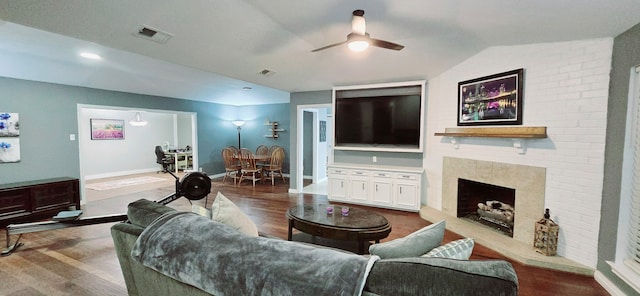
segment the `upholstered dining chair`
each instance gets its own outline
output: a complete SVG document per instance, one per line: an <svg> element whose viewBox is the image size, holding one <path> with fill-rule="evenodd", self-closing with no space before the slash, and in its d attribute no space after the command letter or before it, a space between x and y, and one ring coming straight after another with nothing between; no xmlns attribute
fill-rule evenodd
<svg viewBox="0 0 640 296"><path fill-rule="evenodd" d="M263 172L264 172L263 176L268 178L270 175L271 179L272 187L275 183L274 180L274 176L277 172L279 174L283 181L285 181L282 171L282 167L284 162L285 156L285 152L283 147L277 147L272 151L270 161L268 164L263 166Z"/></svg>
<svg viewBox="0 0 640 296"><path fill-rule="evenodd" d="M241 174L238 183L239 185L245 179L253 181L253 187L257 181L262 179L262 169L258 167L256 163L255 156L252 151L245 148L241 148L240 152Z"/></svg>
<svg viewBox="0 0 640 296"><path fill-rule="evenodd" d="M234 186L236 183L236 178L238 178L241 168L239 163L238 154L234 152L231 148L227 147L222 150L222 158L224 162L225 166L225 175L222 181L224 183L227 177L233 178Z"/></svg>

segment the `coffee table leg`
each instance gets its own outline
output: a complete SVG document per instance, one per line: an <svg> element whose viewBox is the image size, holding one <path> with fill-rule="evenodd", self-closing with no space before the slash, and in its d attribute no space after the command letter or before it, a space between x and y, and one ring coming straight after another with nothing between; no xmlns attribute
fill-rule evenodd
<svg viewBox="0 0 640 296"><path fill-rule="evenodd" d="M290 241L292 240L292 229L293 223L292 219L289 219L288 228L288 233L287 240Z"/></svg>
<svg viewBox="0 0 640 296"><path fill-rule="evenodd" d="M360 255L364 254L364 245L365 241L363 240L359 240L359 249L358 254L360 254Z"/></svg>

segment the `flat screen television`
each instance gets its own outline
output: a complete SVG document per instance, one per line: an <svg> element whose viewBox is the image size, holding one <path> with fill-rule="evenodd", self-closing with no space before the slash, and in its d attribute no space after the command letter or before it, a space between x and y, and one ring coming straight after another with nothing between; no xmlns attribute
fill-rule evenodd
<svg viewBox="0 0 640 296"><path fill-rule="evenodd" d="M333 106L334 126L334 149L345 150L392 151L401 152L422 152L422 141L423 111L424 107L423 94L424 83L407 85L365 88L361 89L335 89Z"/></svg>

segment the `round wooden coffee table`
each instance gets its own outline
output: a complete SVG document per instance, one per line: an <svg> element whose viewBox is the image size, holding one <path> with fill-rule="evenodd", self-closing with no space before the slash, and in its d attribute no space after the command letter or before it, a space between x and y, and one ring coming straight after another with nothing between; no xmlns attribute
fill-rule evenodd
<svg viewBox="0 0 640 296"><path fill-rule="evenodd" d="M286 215L289 221L288 230L288 240L292 240L292 229L294 228L308 234L331 239L347 241L358 241L358 246L359 254L364 254L364 246L365 242L372 241L379 243L380 239L386 238L391 231L391 226L386 218L376 213L367 210L350 207L348 216L344 216L340 213L343 206L338 205L318 204L306 204L301 206L293 206L288 210ZM332 208L333 212L331 215L326 212L328 207Z"/></svg>

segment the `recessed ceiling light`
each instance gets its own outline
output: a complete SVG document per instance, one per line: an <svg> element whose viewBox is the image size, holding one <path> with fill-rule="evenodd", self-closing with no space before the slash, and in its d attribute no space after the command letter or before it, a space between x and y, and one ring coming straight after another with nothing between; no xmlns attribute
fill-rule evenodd
<svg viewBox="0 0 640 296"><path fill-rule="evenodd" d="M83 52L79 55L85 58L95 60L99 60L103 58L99 55L94 53L87 52Z"/></svg>

